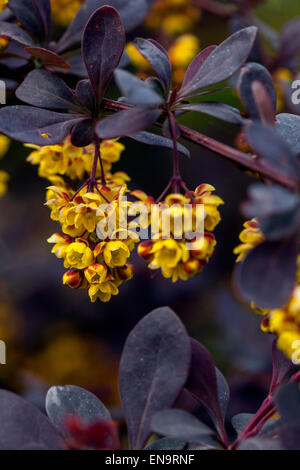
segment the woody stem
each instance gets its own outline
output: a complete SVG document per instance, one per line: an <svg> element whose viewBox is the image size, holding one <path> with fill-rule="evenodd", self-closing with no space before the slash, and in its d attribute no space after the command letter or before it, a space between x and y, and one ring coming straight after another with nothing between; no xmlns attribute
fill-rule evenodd
<svg viewBox="0 0 300 470"><path fill-rule="evenodd" d="M168 115L171 129L171 133L173 142L173 175L172 180L173 188L175 193L179 192L182 180L179 168L178 149L177 145L176 128L176 122L174 116L172 112L168 110Z"/></svg>

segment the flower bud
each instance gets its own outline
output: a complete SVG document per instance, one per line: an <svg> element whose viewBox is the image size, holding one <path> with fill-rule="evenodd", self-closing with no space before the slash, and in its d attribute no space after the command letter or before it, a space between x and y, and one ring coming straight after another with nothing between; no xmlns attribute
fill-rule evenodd
<svg viewBox="0 0 300 470"><path fill-rule="evenodd" d="M152 252L153 242L151 241L143 241L145 242L141 242L138 247L138 253L144 260L149 261L150 261L153 256Z"/></svg>
<svg viewBox="0 0 300 470"><path fill-rule="evenodd" d="M131 263L127 263L122 267L116 268L114 273L116 278L121 281L127 281L131 279L133 277L134 273L134 267Z"/></svg>
<svg viewBox="0 0 300 470"><path fill-rule="evenodd" d="M81 287L83 280L83 275L82 271L74 269L71 269L66 272L63 277L63 284L64 284L73 289L77 289Z"/></svg>
<svg viewBox="0 0 300 470"><path fill-rule="evenodd" d="M203 266L203 265L199 260L194 258L191 258L185 262L183 266L184 271L187 273L192 276L198 274L201 270Z"/></svg>

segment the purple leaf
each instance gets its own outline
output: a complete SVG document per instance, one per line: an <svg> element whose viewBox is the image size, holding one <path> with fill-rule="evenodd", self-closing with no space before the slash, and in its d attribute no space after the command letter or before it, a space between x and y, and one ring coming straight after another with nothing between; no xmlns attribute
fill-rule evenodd
<svg viewBox="0 0 300 470"><path fill-rule="evenodd" d="M110 139L122 136L125 136L137 133L146 129L156 121L161 114L161 110L157 109L137 108L132 108L132 109L121 111L113 115L111 115L101 120L96 127L96 131L101 139Z"/></svg>
<svg viewBox="0 0 300 470"><path fill-rule="evenodd" d="M71 141L74 146L79 147L85 147L89 145L93 142L94 136L94 129L93 122L91 119L87 119L81 121L74 125L74 126L71 133Z"/></svg>
<svg viewBox="0 0 300 470"><path fill-rule="evenodd" d="M126 97L126 101L131 104L134 104L138 106L157 106L163 103L163 98L158 94L143 81L134 75L124 70L120 69L115 71L115 79L118 86L122 93Z"/></svg>
<svg viewBox="0 0 300 470"><path fill-rule="evenodd" d="M183 90L187 87L199 70L208 57L217 47L216 45L212 45L207 47L198 54L192 61L188 67L186 71L182 86L180 91L179 92L180 96L184 96L184 91L182 94L181 90Z"/></svg>
<svg viewBox="0 0 300 470"><path fill-rule="evenodd" d="M75 95L78 101L86 108L90 110L93 110L94 106L95 106L94 95L90 80L86 79L87 80L82 80L78 82L77 87L76 85Z"/></svg>
<svg viewBox="0 0 300 470"><path fill-rule="evenodd" d="M181 89L180 96L182 97L192 93L200 89L206 88L224 81L231 77L236 72L237 72L246 60L251 51L256 37L257 31L256 27L251 26L235 33L218 46L206 59L200 66L192 78L185 87Z"/></svg>
<svg viewBox="0 0 300 470"><path fill-rule="evenodd" d="M2 21L0 21L0 35L5 37L16 42L17 43L23 46L32 46L35 44L31 37L24 30L18 26L14 24L9 23Z"/></svg>
<svg viewBox="0 0 300 470"><path fill-rule="evenodd" d="M286 113L282 113L278 115L277 114L276 130L282 137L289 146L293 150L295 154L300 154L300 116Z"/></svg>
<svg viewBox="0 0 300 470"><path fill-rule="evenodd" d="M50 388L47 393L46 400L46 410L50 420L57 430L64 436L68 435L65 425L68 417L76 415L82 420L85 425L90 425L98 419L109 421L112 419L110 413L101 401L92 393L80 387L71 385L67 385L63 386L55 386Z"/></svg>
<svg viewBox="0 0 300 470"><path fill-rule="evenodd" d="M157 75L164 85L165 92L169 90L171 82L171 66L167 51L158 43L154 40L150 39L137 38L134 42L135 45L139 51L143 56L151 65Z"/></svg>
<svg viewBox="0 0 300 470"><path fill-rule="evenodd" d="M93 12L104 5L113 7L118 11L121 17L124 27L127 32L133 29L140 24L141 24L149 10L151 5L149 5L147 0L86 0L80 9L72 22L60 40L58 45L58 49L60 52L65 50L80 41L84 27Z"/></svg>
<svg viewBox="0 0 300 470"><path fill-rule="evenodd" d="M21 101L34 106L58 110L65 110L67 111L71 109L77 112L81 110L80 106L75 100L72 90L67 86L63 80L54 74L45 70L34 70L28 74L23 82L16 91L16 95Z"/></svg>
<svg viewBox="0 0 300 470"><path fill-rule="evenodd" d="M69 69L70 65L61 57L54 52L48 50L44 48L38 47L26 47L25 50L27 52L34 57L39 60L45 65L48 65L65 69Z"/></svg>
<svg viewBox="0 0 300 470"><path fill-rule="evenodd" d="M50 5L49 0L10 0L9 5L14 12L17 18L23 26L41 41L48 40L49 38L51 24Z"/></svg>
<svg viewBox="0 0 300 470"><path fill-rule="evenodd" d="M188 379L185 388L195 396L204 406L211 418L221 436L224 436L224 415L223 415L219 400L219 394L216 370L213 359L211 355L204 346L197 341L191 338L192 354L192 360Z"/></svg>
<svg viewBox="0 0 300 470"><path fill-rule="evenodd" d="M248 191L249 196L249 200L242 204L242 208L243 214L248 218L258 217L259 227L269 241L275 241L292 235L299 225L300 203L299 197L294 193L280 186L273 185L269 187L264 184L256 183L258 184L251 185Z"/></svg>
<svg viewBox="0 0 300 470"><path fill-rule="evenodd" d="M48 145L54 145L63 141L70 132L73 126L86 117L76 114L65 114L38 108L34 108L30 106L13 106L0 108L0 132L17 141L43 146Z"/></svg>
<svg viewBox="0 0 300 470"><path fill-rule="evenodd" d="M142 131L135 134L133 134L127 136L139 142L143 143L147 145L162 147L169 148L167 149L173 150L173 142L171 139L163 137L159 135L151 133L144 131ZM179 143L177 143L177 145L178 151L189 158L190 158L190 153L188 149L186 147Z"/></svg>
<svg viewBox="0 0 300 470"><path fill-rule="evenodd" d="M300 18L298 17L293 19L285 24L281 31L280 38L280 67L288 66L290 61L296 58L300 50Z"/></svg>
<svg viewBox="0 0 300 470"><path fill-rule="evenodd" d="M273 394L276 389L281 385L287 382L291 376L299 370L299 366L297 366L288 358L287 358L285 354L277 348L277 342L275 339L272 344L272 363L273 367L272 378L269 393Z"/></svg>
<svg viewBox="0 0 300 470"><path fill-rule="evenodd" d="M300 180L300 165L298 157L281 136L273 130L258 123L252 123L246 127L246 137L247 141L256 153L260 156L260 160L264 166L281 172L282 174L295 179Z"/></svg>
<svg viewBox="0 0 300 470"><path fill-rule="evenodd" d="M155 414L152 421L152 429L156 434L176 439L183 440L190 442L197 442L201 441L201 438L213 435L215 432L191 414L183 410L177 409L165 409Z"/></svg>
<svg viewBox="0 0 300 470"><path fill-rule="evenodd" d="M4 390L0 390L0 420L1 424L0 431L0 450L20 450L24 448L31 449L36 448L52 450L59 450L60 446L61 437L44 414L36 407L22 398L11 392Z"/></svg>
<svg viewBox="0 0 300 470"><path fill-rule="evenodd" d="M238 290L245 300L252 301L258 306L262 308L271 309L279 308L286 304L290 296L295 285L297 266L296 260L298 252L297 236L280 242L264 242L253 249L242 263L237 264L235 272L235 282Z"/></svg>
<svg viewBox="0 0 300 470"><path fill-rule="evenodd" d="M133 330L127 339L121 359L119 380L121 397L125 416L127 422L130 444L132 449L141 449L151 433L151 424L153 417L157 412L172 407L187 378L190 360L190 342L184 326L174 312L165 306L155 310L142 319Z"/></svg>
<svg viewBox="0 0 300 470"><path fill-rule="evenodd" d="M242 125L244 121L238 109L235 108L229 105L223 104L224 103L209 101L211 102L205 102L184 104L177 107L176 106L176 110L183 111L194 111L209 115L227 122L238 125Z"/></svg>
<svg viewBox="0 0 300 470"><path fill-rule="evenodd" d="M273 82L272 78L269 72L265 67L260 64L254 63L247 63L242 69L240 73L237 86L237 90L242 101L250 117L255 120L260 120L260 115L259 110L257 106L253 92L252 85L254 81L262 84L268 95L273 107L273 114L275 113L277 104L277 94Z"/></svg>
<svg viewBox="0 0 300 470"><path fill-rule="evenodd" d="M125 44L125 33L120 16L114 8L105 6L98 9L90 18L84 30L82 42L82 50L84 62L98 103L100 103L106 88L113 74L119 63L122 56Z"/></svg>

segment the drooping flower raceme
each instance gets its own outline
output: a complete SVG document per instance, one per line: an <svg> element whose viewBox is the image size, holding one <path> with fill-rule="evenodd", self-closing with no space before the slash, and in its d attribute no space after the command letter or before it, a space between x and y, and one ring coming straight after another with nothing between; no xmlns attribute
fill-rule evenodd
<svg viewBox="0 0 300 470"><path fill-rule="evenodd" d="M112 163L118 161L124 148L122 144L116 141L103 141L100 146L100 150L104 169L105 182L102 182L100 164L96 172L96 187L90 190L87 184L76 192L64 178L68 176L69 180L82 179L91 171L95 150L94 144L84 148L74 147L68 139L60 145L41 147L34 147L34 151L29 155L28 159L32 164L39 165L39 175L45 177L53 184L47 188L46 203L51 212L51 218L59 223L62 233L57 233L51 236L47 241L53 245L52 252L59 258L64 260L64 267L69 270L63 275L63 283L74 289L83 288L88 291L91 301L95 302L98 298L105 302L109 301L112 295L117 295L119 286L133 276L133 268L128 260L137 240L135 233L129 231L127 220L124 214L128 203L123 202L124 196L128 191L126 183L130 178L123 172L111 173ZM113 232L107 229L112 226L118 228ZM110 224L112 218L115 224Z"/></svg>
<svg viewBox="0 0 300 470"><path fill-rule="evenodd" d="M161 217L152 219L152 228L156 225L153 239L141 242L138 248L139 255L147 262L150 269L155 270L160 269L164 277L171 278L175 282L179 279L186 280L200 273L209 260L217 243L212 232L221 219L218 208L223 202L221 198L213 194L214 188L207 184L202 184L192 193L184 195L176 194L169 194L158 206L161 210ZM198 232L200 228L197 223L197 206L203 208L202 223L203 233ZM143 203L149 203L149 196L135 193ZM166 233L163 221L168 219L170 232Z"/></svg>

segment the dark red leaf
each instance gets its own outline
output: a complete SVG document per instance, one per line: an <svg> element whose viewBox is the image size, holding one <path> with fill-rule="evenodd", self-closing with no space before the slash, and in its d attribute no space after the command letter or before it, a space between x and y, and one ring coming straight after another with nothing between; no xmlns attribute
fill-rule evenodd
<svg viewBox="0 0 300 470"><path fill-rule="evenodd" d="M17 43L23 46L32 46L35 44L31 37L24 30L18 26L14 24L2 21L0 21L0 35L5 37L16 42Z"/></svg>
<svg viewBox="0 0 300 470"><path fill-rule="evenodd" d="M151 423L154 415L163 409L172 407L187 378L190 360L190 342L184 326L174 312L168 308L164 307L153 311L141 320L132 331L127 339L121 359L119 380L121 397L125 416L127 422L130 444L132 449L141 449L144 445L151 432Z"/></svg>
<svg viewBox="0 0 300 470"><path fill-rule="evenodd" d="M70 132L73 126L86 117L78 114L65 114L38 108L34 108L30 106L12 106L6 107L0 109L0 132L10 137L15 140L22 142L30 143L41 146L58 144L63 141Z"/></svg>
<svg viewBox="0 0 300 470"><path fill-rule="evenodd" d="M296 261L298 252L298 238L294 237L280 242L264 242L253 249L242 263L238 263L235 272L235 283L238 290L245 300L254 302L257 306L268 309L272 309L279 308L286 304L294 288L296 279L297 265Z"/></svg>
<svg viewBox="0 0 300 470"><path fill-rule="evenodd" d="M82 49L83 57L89 77L93 87L95 95L99 103L101 101L106 88L113 74L119 63L123 53L125 44L125 33L119 13L113 8L107 6L103 6L94 13L89 20L84 30L82 42Z"/></svg>
<svg viewBox="0 0 300 470"><path fill-rule="evenodd" d="M161 110L158 109L136 108L122 111L101 120L96 127L96 131L101 139L110 139L122 136L125 136L137 133L146 129L156 121L161 114Z"/></svg>
<svg viewBox="0 0 300 470"><path fill-rule="evenodd" d="M154 40L150 39L137 38L134 42L137 48L143 56L151 65L153 69L157 75L164 85L165 92L169 90L171 82L171 66L167 51L158 43Z"/></svg>
<svg viewBox="0 0 300 470"><path fill-rule="evenodd" d="M66 69L70 69L70 65L61 57L54 52L48 50L40 47L26 47L25 50L27 52L37 59L38 59L45 65L49 65Z"/></svg>

